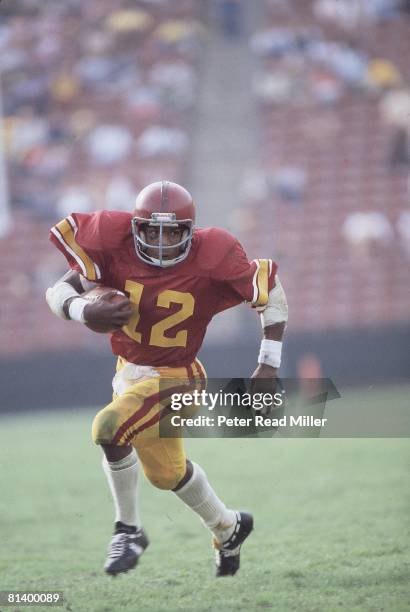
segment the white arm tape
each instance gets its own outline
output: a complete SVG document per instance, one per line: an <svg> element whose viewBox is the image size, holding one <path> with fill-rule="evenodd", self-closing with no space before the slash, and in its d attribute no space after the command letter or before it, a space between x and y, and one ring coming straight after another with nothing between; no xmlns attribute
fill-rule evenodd
<svg viewBox="0 0 410 612"><path fill-rule="evenodd" d="M67 317L63 310L63 306L67 299L74 297L79 297L78 293L69 283L65 282L57 282L54 286L47 289L46 294L46 300L48 304L50 309L54 314L63 319L67 321Z"/></svg>
<svg viewBox="0 0 410 612"><path fill-rule="evenodd" d="M262 328L281 322L287 322L288 318L288 307L285 293L277 274L275 277L275 286L269 293L269 297L267 305L262 311L258 309L261 315L260 318Z"/></svg>
<svg viewBox="0 0 410 612"><path fill-rule="evenodd" d="M265 364L275 368L279 368L281 363L282 342L266 339L261 340L261 345L260 352L258 358L258 364Z"/></svg>

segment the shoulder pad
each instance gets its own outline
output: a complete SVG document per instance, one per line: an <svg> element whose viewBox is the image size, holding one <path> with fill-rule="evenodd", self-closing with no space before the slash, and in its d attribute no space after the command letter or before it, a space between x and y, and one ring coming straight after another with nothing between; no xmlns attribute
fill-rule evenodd
<svg viewBox="0 0 410 612"><path fill-rule="evenodd" d="M211 227L212 228L200 229L195 230L195 236L198 241L197 255L200 266L203 270L211 270L220 266L230 252L239 244L236 238L227 231L221 228Z"/></svg>
<svg viewBox="0 0 410 612"><path fill-rule="evenodd" d="M131 225L132 215L126 212L102 210L96 213L96 223L97 221L102 247L109 250L121 248L126 240L132 235L132 230Z"/></svg>

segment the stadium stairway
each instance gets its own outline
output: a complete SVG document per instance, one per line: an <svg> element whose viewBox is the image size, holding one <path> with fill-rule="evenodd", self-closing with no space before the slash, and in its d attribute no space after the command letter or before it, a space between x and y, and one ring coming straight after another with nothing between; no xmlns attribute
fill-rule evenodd
<svg viewBox="0 0 410 612"><path fill-rule="evenodd" d="M239 207L244 176L254 163L257 144L257 114L251 90L251 85L255 70L255 59L250 52L249 39L261 21L261 3L245 2L240 3L241 10L239 31L236 35L229 35L224 30L218 12L221 3L211 2L209 6L211 24L208 30L208 37L203 64L196 114L196 121L192 136L192 161L188 186L198 202L198 225L222 227L236 233L232 224L234 213ZM254 314L243 307L222 313L215 318L207 333L207 342L212 345L236 341L244 327L259 335L258 322Z"/></svg>
<svg viewBox="0 0 410 612"><path fill-rule="evenodd" d="M199 225L216 225L230 229L229 215L237 207L241 183L245 172L252 162L255 154L256 140L256 114L251 95L251 82L254 70L253 65L254 59L250 53L248 41L259 21L261 3L243 2L241 6L241 31L235 36L225 35L221 26L210 27L203 65L203 71L192 145L192 163L189 187L199 201ZM211 7L210 19L218 21L217 7L215 2Z"/></svg>

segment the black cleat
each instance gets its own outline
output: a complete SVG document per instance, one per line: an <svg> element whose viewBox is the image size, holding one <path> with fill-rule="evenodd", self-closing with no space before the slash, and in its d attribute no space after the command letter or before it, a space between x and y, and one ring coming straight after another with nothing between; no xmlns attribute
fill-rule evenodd
<svg viewBox="0 0 410 612"><path fill-rule="evenodd" d="M143 529L129 526L117 521L115 525L115 531L110 543L108 550L108 555L104 567L105 572L114 576L119 573L126 572L136 566L140 557L148 546L149 542L147 537Z"/></svg>
<svg viewBox="0 0 410 612"><path fill-rule="evenodd" d="M213 541L216 554L216 577L234 575L238 570L240 566L240 549L242 544L249 535L253 529L253 515L243 512L237 512L237 521L234 532L228 540L222 544L215 540Z"/></svg>

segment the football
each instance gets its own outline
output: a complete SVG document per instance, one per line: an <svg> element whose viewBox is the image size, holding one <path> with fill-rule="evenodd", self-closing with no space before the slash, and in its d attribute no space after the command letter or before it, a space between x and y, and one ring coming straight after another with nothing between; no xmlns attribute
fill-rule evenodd
<svg viewBox="0 0 410 612"><path fill-rule="evenodd" d="M103 286L98 286L82 294L81 297L90 301L95 301L101 299L101 297L107 294L113 292L117 292L108 299L110 303L120 302L126 297L124 293L114 288ZM91 323L85 322L86 327L92 331L99 333L110 333L118 330L103 324Z"/></svg>

